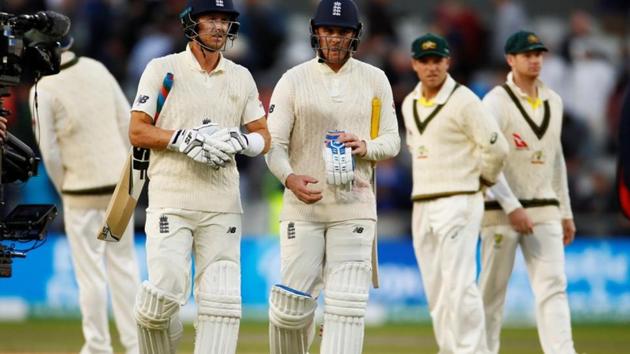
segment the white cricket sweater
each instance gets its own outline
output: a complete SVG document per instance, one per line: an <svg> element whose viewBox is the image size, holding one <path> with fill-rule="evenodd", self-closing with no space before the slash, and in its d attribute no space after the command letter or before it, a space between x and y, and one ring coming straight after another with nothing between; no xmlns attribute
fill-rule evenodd
<svg viewBox="0 0 630 354"><path fill-rule="evenodd" d="M363 62L350 58L337 73L315 58L288 70L276 85L272 96L268 120L273 145L266 158L267 164L274 175L284 184L289 174L308 175L315 178L320 182L308 188L323 190L323 198L314 204L308 205L300 201L289 189L285 189L283 206L280 219L325 222L355 219L376 219L376 205L371 183L373 171L372 162L394 157L399 151L400 141L391 88L383 71ZM353 133L366 142L367 152L363 158L355 157L355 179L351 191L343 191L340 187L326 184L325 164L322 153L327 130L342 130ZM374 140L370 139L372 100L375 96L381 99L379 134Z"/></svg>
<svg viewBox="0 0 630 354"><path fill-rule="evenodd" d="M535 110L527 100L528 96L515 84L511 72L507 78L506 84L512 91L530 120L528 121L502 86L497 86L484 97L483 103L497 120L503 133L509 142L510 152L503 172L505 179L493 187L487 198L484 225L510 224L506 215L519 207L525 207L533 222L538 223L547 221L572 218L566 170L560 138L562 129L563 105L560 96L538 80L537 84L538 96L542 102Z"/></svg>
<svg viewBox="0 0 630 354"><path fill-rule="evenodd" d="M494 183L501 170L508 150L507 143L500 133L497 123L483 107L477 96L465 86L459 85L455 90L456 82L449 75L433 102L433 107L424 107L418 102L421 97L422 82L403 100L402 111L407 131L407 144L412 157L413 181L412 199L416 201L433 199L458 194L479 192L482 187L481 180L488 184ZM437 114L430 115L441 106Z"/></svg>
<svg viewBox="0 0 630 354"><path fill-rule="evenodd" d="M202 124L205 118L217 124L222 128L239 127L265 116L264 109L259 99L255 82L247 69L221 56L217 66L210 74L202 69L188 46L185 51L152 60L147 66L140 80L137 97L131 110L144 112L154 118L156 111L156 103L165 75L169 72L173 74L173 85L160 113L156 125L160 128L173 130L194 128ZM208 165L196 162L179 152L167 150L152 150L148 169L149 185L149 208L174 208L201 211L232 213L242 213L239 186L239 174L235 163L230 163L226 167L215 170Z"/></svg>
<svg viewBox="0 0 630 354"><path fill-rule="evenodd" d="M37 111L34 110L35 86L30 95L35 135L38 139L43 160L53 183L62 196L65 205L72 207L106 207L124 165L128 149L129 104L115 79L102 64L92 59L84 57L76 58L73 52L63 52L62 57L62 69L59 74L42 77L37 86Z"/></svg>

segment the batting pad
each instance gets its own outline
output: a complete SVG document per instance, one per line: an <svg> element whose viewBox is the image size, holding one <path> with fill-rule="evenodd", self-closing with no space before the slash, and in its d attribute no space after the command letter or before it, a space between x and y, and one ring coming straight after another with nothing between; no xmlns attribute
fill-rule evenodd
<svg viewBox="0 0 630 354"><path fill-rule="evenodd" d="M171 317L169 324L168 332L170 341L170 354L177 354L177 348L183 336L184 329L178 313L177 313Z"/></svg>
<svg viewBox="0 0 630 354"><path fill-rule="evenodd" d="M369 293L369 287L371 283L371 265L362 263L345 263L331 270L326 278L325 297L325 310L323 335L320 353L325 354L360 354L362 350L364 331L364 319Z"/></svg>
<svg viewBox="0 0 630 354"><path fill-rule="evenodd" d="M140 353L145 354L164 354L173 353L176 349L171 344L171 339L169 333L171 318L175 316L179 312L180 304L175 299L145 281L142 285L137 297L135 307L135 316L138 328L138 336Z"/></svg>
<svg viewBox="0 0 630 354"><path fill-rule="evenodd" d="M269 333L271 354L305 354L307 351L313 338L313 316L317 303L310 295L282 285L274 285L271 290L269 316L270 322Z"/></svg>
<svg viewBox="0 0 630 354"><path fill-rule="evenodd" d="M218 261L207 267L201 277L197 294L198 312L194 353L234 354L236 350L241 313L240 278L240 268L237 263L228 261Z"/></svg>

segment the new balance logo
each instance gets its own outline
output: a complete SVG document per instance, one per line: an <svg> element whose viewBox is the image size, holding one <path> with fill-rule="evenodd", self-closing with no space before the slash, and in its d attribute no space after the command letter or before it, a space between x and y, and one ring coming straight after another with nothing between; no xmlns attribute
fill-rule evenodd
<svg viewBox="0 0 630 354"><path fill-rule="evenodd" d="M146 95L139 95L137 99L137 103L140 104L144 104L148 101L150 97Z"/></svg>
<svg viewBox="0 0 630 354"><path fill-rule="evenodd" d="M364 230L364 228L360 226L358 226L354 228L353 233L362 234Z"/></svg>
<svg viewBox="0 0 630 354"><path fill-rule="evenodd" d="M335 16L341 16L341 2L337 2L339 1L333 3L332 15Z"/></svg>
<svg viewBox="0 0 630 354"><path fill-rule="evenodd" d="M295 224L292 222L291 221L288 225L287 230L287 238L290 239L294 239L295 237Z"/></svg>
<svg viewBox="0 0 630 354"><path fill-rule="evenodd" d="M233 226L229 227L228 228L227 233L230 234L235 234L237 230L237 228Z"/></svg>
<svg viewBox="0 0 630 354"><path fill-rule="evenodd" d="M159 232L165 234L170 232L170 229L168 219L166 215L161 215L159 221Z"/></svg>
<svg viewBox="0 0 630 354"><path fill-rule="evenodd" d="M219 7L224 7L224 1L222 0L216 0L216 6Z"/></svg>

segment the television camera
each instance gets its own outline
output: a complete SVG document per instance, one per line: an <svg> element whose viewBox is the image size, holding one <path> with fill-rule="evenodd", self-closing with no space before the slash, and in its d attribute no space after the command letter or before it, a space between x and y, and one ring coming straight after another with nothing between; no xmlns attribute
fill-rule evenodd
<svg viewBox="0 0 630 354"><path fill-rule="evenodd" d="M11 113L3 107L3 100L10 95L9 88L21 84L31 84L37 82L41 77L58 73L60 69L60 59L59 42L69 31L70 21L67 17L52 11L41 11L34 14L15 15L0 11L0 116L7 117ZM6 217L0 219L0 277L11 277L13 258L24 258L27 252L40 246L45 242L46 230L57 214L55 205L46 204L28 205L17 205ZM39 160L32 149L7 131L5 141L0 143L0 174L1 178L0 193L0 205L4 205L3 184L15 182L24 182L36 174ZM33 242L30 248L18 249L14 244Z"/></svg>

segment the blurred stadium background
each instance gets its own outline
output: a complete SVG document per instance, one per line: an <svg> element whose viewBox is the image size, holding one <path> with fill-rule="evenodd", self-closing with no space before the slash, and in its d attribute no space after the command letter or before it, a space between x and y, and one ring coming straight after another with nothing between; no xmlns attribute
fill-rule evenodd
<svg viewBox="0 0 630 354"><path fill-rule="evenodd" d="M621 97L630 80L630 3L626 0L535 0L516 2L508 0L434 1L398 0L358 0L366 27L358 57L385 70L391 82L398 106L417 81L409 65L409 45L416 36L429 30L447 36L455 55L451 74L481 96L504 78L507 72L502 53L503 43L509 34L524 27L536 31L551 50L546 57L542 78L565 99L563 142L578 233L576 242L566 249L566 266L576 345L580 353L628 353L630 316L630 223L620 216L614 185ZM411 179L409 154L404 146L398 158L379 164L379 227L382 288L371 292L365 353L435 353L423 288L410 242ZM71 17L76 52L102 61L118 79L131 100L140 75L149 59L180 50L186 45L176 17L186 0L0 0L0 11L22 14L49 8ZM81 342L76 289L68 245L63 234L63 216L58 215L46 244L23 260L15 260L12 279L0 279L0 352L78 352ZM279 255L277 240L277 217L281 203L282 186L269 173L262 158L239 160L244 209L244 237L242 249L244 318L239 353L266 353L266 307L269 285L278 281ZM225 54L252 70L266 107L276 81L286 69L313 56L308 39L308 20L316 1L234 0L241 13L241 33L233 48ZM508 294L504 351L510 353L540 353L533 323L533 299L522 259L518 259ZM6 186L4 214L20 203L61 203L42 167L39 174L24 184ZM34 147L28 103L28 87L18 87L7 103L12 112L8 130ZM136 247L145 277L143 224L146 199L142 199L135 213ZM195 309L189 303L181 313L191 324ZM187 329L184 351L192 350L192 327ZM403 123L398 117L403 139Z"/></svg>

